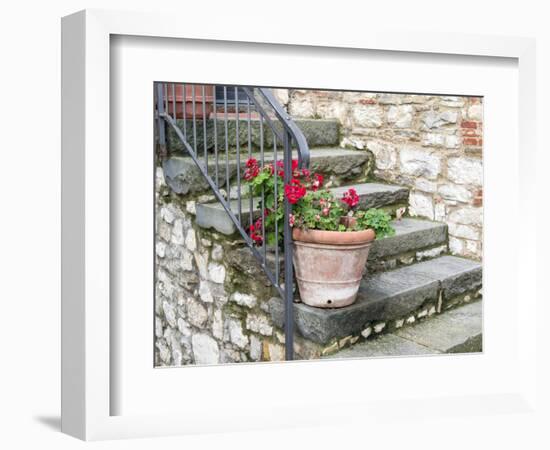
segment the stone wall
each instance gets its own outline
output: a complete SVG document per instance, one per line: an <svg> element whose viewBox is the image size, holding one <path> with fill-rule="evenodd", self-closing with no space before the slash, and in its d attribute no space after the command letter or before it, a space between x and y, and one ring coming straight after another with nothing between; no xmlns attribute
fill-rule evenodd
<svg viewBox="0 0 550 450"><path fill-rule="evenodd" d="M483 107L481 98L398 94L389 94L304 90L289 90L276 90L276 95L294 118L336 118L341 124L341 146L370 151L375 157L374 177L386 182L405 185L411 188L409 214L447 223L449 228L449 245L452 253L481 260L482 252L482 147Z"/></svg>
<svg viewBox="0 0 550 450"><path fill-rule="evenodd" d="M249 251L239 239L220 235L197 227L194 219L196 202L212 201L213 197L201 194L195 197L191 194L183 196L174 194L165 183L163 171L159 166L156 176L156 275L155 308L155 366L174 366L190 364L211 364L256 361L275 361L284 360L284 334L274 326L269 315L267 301L276 294ZM308 359L320 356L320 351L314 344L298 338L296 344L298 356Z"/></svg>

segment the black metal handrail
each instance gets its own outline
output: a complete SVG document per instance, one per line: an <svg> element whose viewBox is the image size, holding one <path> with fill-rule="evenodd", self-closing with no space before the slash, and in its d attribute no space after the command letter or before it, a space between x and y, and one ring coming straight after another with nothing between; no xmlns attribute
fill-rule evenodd
<svg viewBox="0 0 550 450"><path fill-rule="evenodd" d="M285 356L287 360L293 359L294 326L293 311L293 298L292 231L290 223L292 205L283 194L284 222L282 243L278 241L279 233L277 221L275 221L275 236L278 240L272 244L272 253L266 238L265 222L266 196L263 190L259 198L254 198L250 189L248 193L248 220L249 231L253 228L255 203L259 206L261 217L261 249L247 231L243 214L243 206L240 121L244 117L245 135L243 139L247 145L247 157L252 159L252 111L257 115L257 147L261 165L268 159L272 161L275 191L273 210L279 209L277 188L279 145L283 153L284 186L289 184L292 176L292 154L296 151L299 169L308 168L310 157L309 148L304 135L288 114L275 98L271 90L265 88L157 82L155 90L159 147L161 156L167 154L166 125L170 126L208 184L216 198L221 204L270 281L284 300L285 308ZM229 106L233 109L235 141L231 141L229 129ZM279 247L283 248L284 284L281 280ZM230 148L235 150L235 175L230 168ZM218 109L222 110L223 125L220 130L218 126ZM266 155L268 143L272 148L272 156ZM216 98L216 92L223 92L223 99ZM234 93L233 98L228 103L228 92ZM212 172L209 167L212 159L214 167ZM224 160L220 169L220 154ZM236 205L232 204L232 199L236 195ZM202 133L202 150L199 141ZM236 191L232 197L232 186ZM178 91L181 98L178 102ZM213 138L208 140L209 133Z"/></svg>

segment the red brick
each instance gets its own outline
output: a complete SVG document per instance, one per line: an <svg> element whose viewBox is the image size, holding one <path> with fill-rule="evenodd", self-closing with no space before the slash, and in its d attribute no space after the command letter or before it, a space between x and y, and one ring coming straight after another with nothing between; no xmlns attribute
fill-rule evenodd
<svg viewBox="0 0 550 450"><path fill-rule="evenodd" d="M473 199L472 204L475 206L482 206L483 202L483 191L482 189L478 189L475 194Z"/></svg>
<svg viewBox="0 0 550 450"><path fill-rule="evenodd" d="M476 138L466 137L467 138L463 138L463 141L464 145L472 146L476 146L481 145L477 143L480 141Z"/></svg>
<svg viewBox="0 0 550 450"><path fill-rule="evenodd" d="M470 128L474 129L477 128L478 124L478 122L472 121L462 121L461 126L463 128Z"/></svg>
<svg viewBox="0 0 550 450"><path fill-rule="evenodd" d="M365 105L370 105L375 104L377 103L375 99L367 98L369 99L361 99L360 98L359 103Z"/></svg>

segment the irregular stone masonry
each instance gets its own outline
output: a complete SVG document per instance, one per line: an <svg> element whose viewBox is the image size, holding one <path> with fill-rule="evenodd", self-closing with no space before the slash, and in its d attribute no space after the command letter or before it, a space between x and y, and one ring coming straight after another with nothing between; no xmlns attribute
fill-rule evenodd
<svg viewBox="0 0 550 450"><path fill-rule="evenodd" d="M284 336L281 330L275 327L270 317L267 302L275 293L248 249L238 240L199 228L195 220L195 202L205 198L176 195L166 186L163 171L159 166L156 175L156 274L155 299L155 366L177 366L191 364L212 364L254 361L271 361L284 360ZM295 349L306 359L319 358L321 350L298 336Z"/></svg>
<svg viewBox="0 0 550 450"><path fill-rule="evenodd" d="M450 250L453 254L481 259L482 253L482 180L483 108L482 99L474 97L440 96L400 94L391 94L290 89L286 90L274 90L276 95L294 118L308 118L337 119L341 126L341 146L367 151L375 156L374 175L381 180L409 187L411 191L409 214L447 223L449 227L449 240Z"/></svg>
<svg viewBox="0 0 550 450"><path fill-rule="evenodd" d="M275 294L262 271L242 241L200 228L196 224L194 203L201 198L174 194L165 183L162 169L158 167L156 191L156 237L155 366L176 366L190 364L209 364L284 360L284 332L272 320L269 301ZM394 320L365 324L358 334L340 337L329 344L321 345L296 334L295 338L296 359L316 359L370 337L389 332L431 316L437 311L468 301L481 294L476 292L457 293L443 303L432 301L425 302L405 315ZM417 260L429 259L439 255L438 246L416 252ZM429 246L440 241L440 236L424 235L425 245ZM373 253L383 257L387 251L383 245ZM409 248L402 242L403 249Z"/></svg>

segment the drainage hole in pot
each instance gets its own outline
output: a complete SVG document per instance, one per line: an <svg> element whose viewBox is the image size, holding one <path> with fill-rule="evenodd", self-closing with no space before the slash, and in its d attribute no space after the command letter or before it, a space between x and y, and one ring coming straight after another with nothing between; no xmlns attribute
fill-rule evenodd
<svg viewBox="0 0 550 450"><path fill-rule="evenodd" d="M332 302L332 300L327 300L327 304L331 304Z"/></svg>

